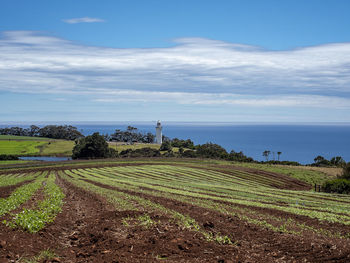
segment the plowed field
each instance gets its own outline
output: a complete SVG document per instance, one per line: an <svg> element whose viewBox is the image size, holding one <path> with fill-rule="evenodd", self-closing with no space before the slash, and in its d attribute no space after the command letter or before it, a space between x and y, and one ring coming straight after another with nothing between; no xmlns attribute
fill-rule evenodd
<svg viewBox="0 0 350 263"><path fill-rule="evenodd" d="M36 168L0 174L0 258L0 262L205 262L350 262L350 196L312 192L310 185L284 175L240 167L191 163L150 163L114 163L104 167L100 165L68 166L41 169Z"/></svg>

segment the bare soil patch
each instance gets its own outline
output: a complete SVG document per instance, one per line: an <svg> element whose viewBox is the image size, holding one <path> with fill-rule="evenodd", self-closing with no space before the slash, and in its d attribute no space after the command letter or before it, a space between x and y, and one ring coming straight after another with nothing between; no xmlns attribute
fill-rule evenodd
<svg viewBox="0 0 350 263"><path fill-rule="evenodd" d="M300 236L282 233L277 233L265 228L259 227L240 220L236 217L229 216L216 212L179 201L166 198L156 197L142 193L124 190L114 187L97 183L93 184L110 189L125 192L132 195L136 195L167 207L194 218L202 227L215 234L228 235L236 244L238 256L248 262L279 262L283 261L310 262L350 262L350 246L348 243L349 239L324 238L316 236ZM307 217L299 216L295 216L302 222L310 219L317 226L317 221ZM334 228L342 229L342 225L333 225ZM270 209L270 214L274 211L280 215L278 211Z"/></svg>

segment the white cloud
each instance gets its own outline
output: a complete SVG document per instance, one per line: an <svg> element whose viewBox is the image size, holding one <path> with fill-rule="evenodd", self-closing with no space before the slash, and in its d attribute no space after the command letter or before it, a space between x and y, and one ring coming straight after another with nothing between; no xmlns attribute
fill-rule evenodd
<svg viewBox="0 0 350 263"><path fill-rule="evenodd" d="M63 22L71 24L82 23L92 23L101 22L105 22L105 20L97 18L83 17L79 18L75 18L67 19L62 20Z"/></svg>
<svg viewBox="0 0 350 263"><path fill-rule="evenodd" d="M115 90L113 91L104 91L99 94L95 91L89 91L85 94L91 92L101 97L93 99L92 101L109 103L124 102L147 102L170 103L197 105L230 105L254 107L263 107L267 106L272 107L306 107L321 108L344 109L350 109L350 99L345 98L311 95L295 95L291 96L281 95L262 96L231 94L190 93L176 92L158 92L146 91L124 90Z"/></svg>
<svg viewBox="0 0 350 263"><path fill-rule="evenodd" d="M269 51L256 47L198 38L175 39L177 46L164 48L134 49L123 49L85 46L36 32L16 31L14 32L4 32L0 42L0 91L36 93L86 94L100 101L125 101L129 102L172 101L179 104L212 105L238 105L250 107L309 107L349 109L350 101L350 43L331 44L284 51Z"/></svg>

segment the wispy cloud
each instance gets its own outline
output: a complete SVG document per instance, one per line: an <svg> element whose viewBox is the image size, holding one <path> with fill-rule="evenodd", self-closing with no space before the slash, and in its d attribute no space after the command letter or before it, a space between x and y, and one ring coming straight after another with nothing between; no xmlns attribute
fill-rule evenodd
<svg viewBox="0 0 350 263"><path fill-rule="evenodd" d="M98 18L84 17L80 17L82 18L78 18L64 19L62 20L63 22L71 24L82 23L92 23L101 22L105 22L105 20Z"/></svg>
<svg viewBox="0 0 350 263"><path fill-rule="evenodd" d="M235 105L251 107L296 107L350 109L350 43L339 43L282 51L270 51L256 47L198 38L175 39L177 46L164 48L136 49L123 49L85 46L57 38L40 34L36 32L17 31L15 32L4 32L0 42L0 90L14 92L31 93L84 94L99 102L118 101L135 102L170 101L178 104L207 105Z"/></svg>

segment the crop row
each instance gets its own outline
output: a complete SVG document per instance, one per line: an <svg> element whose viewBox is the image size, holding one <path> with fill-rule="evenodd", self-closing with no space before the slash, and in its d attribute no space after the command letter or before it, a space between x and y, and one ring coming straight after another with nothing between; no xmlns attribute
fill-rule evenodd
<svg viewBox="0 0 350 263"><path fill-rule="evenodd" d="M212 200L228 202L232 204L260 207L264 207L307 216L321 220L346 224L350 224L349 211L349 204L337 202L332 200L320 200L321 195L318 193L308 193L309 197L299 197L299 192L283 190L274 191L277 193L265 193L264 190L272 190L260 187L248 188L241 185L230 185L231 193L228 193L219 195L210 191L210 187L217 190L219 186L206 184L201 187L207 187L207 190L199 193L197 188L194 192L190 184L185 185L178 179L170 183L152 180L149 176L147 180L148 173L152 173L152 171L141 173L138 168L138 172L131 175L123 170L122 174L119 168L111 168L115 172L109 172L105 169L89 169L89 171L80 170L80 173L86 176L92 173L95 177L91 176L92 180L96 180L99 176L102 181L108 180L119 184L118 187L135 188L133 189L147 188L163 192L172 194ZM245 192L244 196L241 191ZM283 194L279 195L280 191Z"/></svg>
<svg viewBox="0 0 350 263"><path fill-rule="evenodd" d="M14 174L4 175L0 176L0 187L7 186L15 185L22 182L33 180L37 175L38 174L31 173L30 174L26 174L26 176L23 176L23 174Z"/></svg>
<svg viewBox="0 0 350 263"><path fill-rule="evenodd" d="M68 176L62 174L61 176L66 180L72 183L77 186L93 192L105 197L112 205L113 203L117 211L132 210L154 212L160 213L169 216L180 226L184 228L189 229L196 231L200 233L208 240L214 240L220 243L231 243L229 237L220 235L220 233L215 233L208 232L201 228L197 222L194 219L187 215L184 215L175 210L167 208L159 204L148 199L143 198L139 196L130 194L123 192L112 190L97 186L91 183L85 181L80 178L78 174L70 171L64 171ZM93 178L92 175L89 179Z"/></svg>
<svg viewBox="0 0 350 263"><path fill-rule="evenodd" d="M44 180L45 173L44 173L39 176L38 176L34 182L27 184L17 188L9 197L5 198L0 198L0 216L1 216L15 209L30 199L33 194L41 187Z"/></svg>
<svg viewBox="0 0 350 263"><path fill-rule="evenodd" d="M56 177L54 173L50 173L47 179L41 183L44 185L44 200L40 201L36 203L33 209L24 209L20 212L14 215L11 221L5 223L9 226L15 228L19 227L31 233L35 233L45 227L46 224L53 222L56 216L62 209L64 195L60 187L55 184Z"/></svg>
<svg viewBox="0 0 350 263"><path fill-rule="evenodd" d="M234 185L226 186L222 185L193 183L183 183L182 180L174 180L170 183L158 179L155 186L155 180L148 176L153 173L151 171L142 173L138 170L137 174L129 172L130 173L122 173L119 171L95 169L89 169L83 173L95 172L95 176L101 175L110 178L114 178L120 182L127 183L144 187L155 188L159 190L181 194L179 191L188 191L184 194L201 195L206 195L202 197L215 194L214 197L226 199L229 198L233 201L246 201L264 203L277 206L283 209L287 208L294 209L314 210L332 213L343 214L349 214L350 203L344 202L340 202L333 198L328 194L324 194L308 192L305 196L303 191L294 191L271 189L263 187L258 187L254 188L241 185ZM160 188L160 186L166 187L164 189Z"/></svg>
<svg viewBox="0 0 350 263"><path fill-rule="evenodd" d="M107 184L123 190L131 190L137 192L155 196L158 197L165 197L171 199L178 200L201 207L218 211L225 214L239 217L240 219L256 225L262 226L278 232L284 232L298 234L305 231L312 232L328 236L335 236L339 237L344 235L336 232L332 232L319 228L316 229L310 226L295 221L291 219L286 220L285 218L276 217L269 214L257 212L257 210L242 207L230 202L226 199L224 204L220 199L209 200L208 196L202 195L190 195L179 189L175 191L173 186L169 189L165 187L161 187L158 185L148 185L144 183L136 182L130 182L126 183L125 180L120 181L116 179L112 179L110 174L105 177L100 173L93 173L90 168L89 171L85 170L74 171L75 176L84 175L84 177L95 182Z"/></svg>

